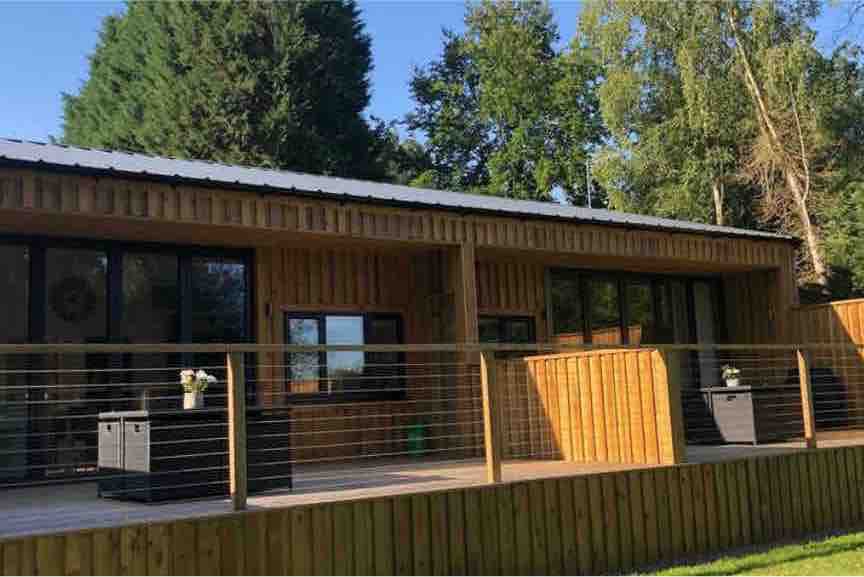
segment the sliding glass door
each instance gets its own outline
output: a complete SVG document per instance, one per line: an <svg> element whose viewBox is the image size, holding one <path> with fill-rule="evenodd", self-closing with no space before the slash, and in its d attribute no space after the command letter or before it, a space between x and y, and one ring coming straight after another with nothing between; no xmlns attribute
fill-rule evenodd
<svg viewBox="0 0 864 577"><path fill-rule="evenodd" d="M0 328L0 343L46 343L53 344L229 342L245 341L250 333L248 262L245 253L180 247L40 239L0 241L0 292L4 313ZM30 355L0 355L0 482L51 479L94 472L97 465L97 421L100 411L177 409L181 403L179 372L182 367L211 368L218 374L225 362L224 355L104 354L67 353ZM207 405L224 405L224 390L215 386Z"/></svg>

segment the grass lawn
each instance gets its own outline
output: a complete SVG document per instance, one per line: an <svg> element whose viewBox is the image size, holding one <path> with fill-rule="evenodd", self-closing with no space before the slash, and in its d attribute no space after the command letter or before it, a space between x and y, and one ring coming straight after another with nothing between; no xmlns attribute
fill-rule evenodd
<svg viewBox="0 0 864 577"><path fill-rule="evenodd" d="M864 531L798 544L782 546L760 552L747 553L736 556L723 557L705 564L672 567L661 571L658 575L864 575Z"/></svg>

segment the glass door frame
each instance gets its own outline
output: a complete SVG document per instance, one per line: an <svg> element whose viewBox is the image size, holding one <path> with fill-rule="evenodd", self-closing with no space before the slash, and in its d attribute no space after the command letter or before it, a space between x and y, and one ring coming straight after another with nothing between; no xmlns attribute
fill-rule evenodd
<svg viewBox="0 0 864 577"><path fill-rule="evenodd" d="M183 343L187 334L184 326L183 295L186 281L183 263L195 258L235 258L244 264L245 310L242 342L251 342L255 333L255 268L254 249L211 247L162 243L121 241L30 235L0 235L0 244L25 247L29 252L27 335L27 343L44 343L47 336L47 250L55 249L102 251L107 257L105 291L105 338L88 342L122 342L116 335L123 322L123 255L129 253L175 254L178 260L178 286L177 343ZM28 404L26 430L26 465L28 472L23 478L36 481L44 479L46 471L40 451L42 444L34 433L39 414L38 405ZM38 375L29 372L26 379L29 398L44 388L44 383L38 383ZM122 353L118 355L96 355L105 357L104 361L112 366L126 366L128 354ZM45 364L44 355L27 355L27 368L37 368ZM185 354L182 362L188 362Z"/></svg>

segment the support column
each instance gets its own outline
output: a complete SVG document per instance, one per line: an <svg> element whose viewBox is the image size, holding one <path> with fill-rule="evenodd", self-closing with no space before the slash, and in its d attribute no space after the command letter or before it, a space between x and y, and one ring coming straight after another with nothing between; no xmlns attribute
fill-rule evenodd
<svg viewBox="0 0 864 577"><path fill-rule="evenodd" d="M475 248L473 244L467 243L451 249L450 264L450 272L451 286L454 296L454 332L457 343L476 343L478 338L476 262Z"/></svg>

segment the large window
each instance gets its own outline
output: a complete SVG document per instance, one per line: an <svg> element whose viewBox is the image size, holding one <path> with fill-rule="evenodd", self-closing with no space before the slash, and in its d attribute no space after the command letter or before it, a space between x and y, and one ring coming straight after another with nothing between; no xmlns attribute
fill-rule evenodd
<svg viewBox="0 0 864 577"><path fill-rule="evenodd" d="M682 343L692 342L698 337L690 319L694 317L693 304L694 286L712 285L711 298L715 310L719 310L720 299L716 281L708 279L692 279L669 276L554 269L549 274L549 326L559 341L588 342L597 344Z"/></svg>
<svg viewBox="0 0 864 577"><path fill-rule="evenodd" d="M88 241L21 238L0 243L0 293L5 315L0 326L0 342L98 343L103 342L158 343L244 341L249 336L248 267L244 253L237 251L212 251L195 248ZM20 435L15 453L0 457L0 477L30 475L48 477L77 474L91 470L95 459L95 420L102 411L137 409L175 409L179 406L177 366L224 366L224 355L64 353L0 359L0 372L23 367L38 369L27 374L0 374L0 436ZM225 395L216 386L207 403L216 406L224 403ZM35 403L31 399L52 401Z"/></svg>
<svg viewBox="0 0 864 577"><path fill-rule="evenodd" d="M40 239L13 243L0 243L0 295L9 310L5 321L10 334L0 334L1 342L20 341L22 337L35 342L235 342L247 340L250 334L248 260L242 251L217 251L180 247Z"/></svg>
<svg viewBox="0 0 864 577"><path fill-rule="evenodd" d="M288 388L290 393L301 394L315 393L319 396L331 397L337 395L348 401L374 397L401 395L404 389L402 376L403 356L400 352L370 352L346 350L340 351L289 353L286 357ZM388 314L302 313L285 313L285 340L287 344L302 345L351 345L398 344L403 342L401 316Z"/></svg>

